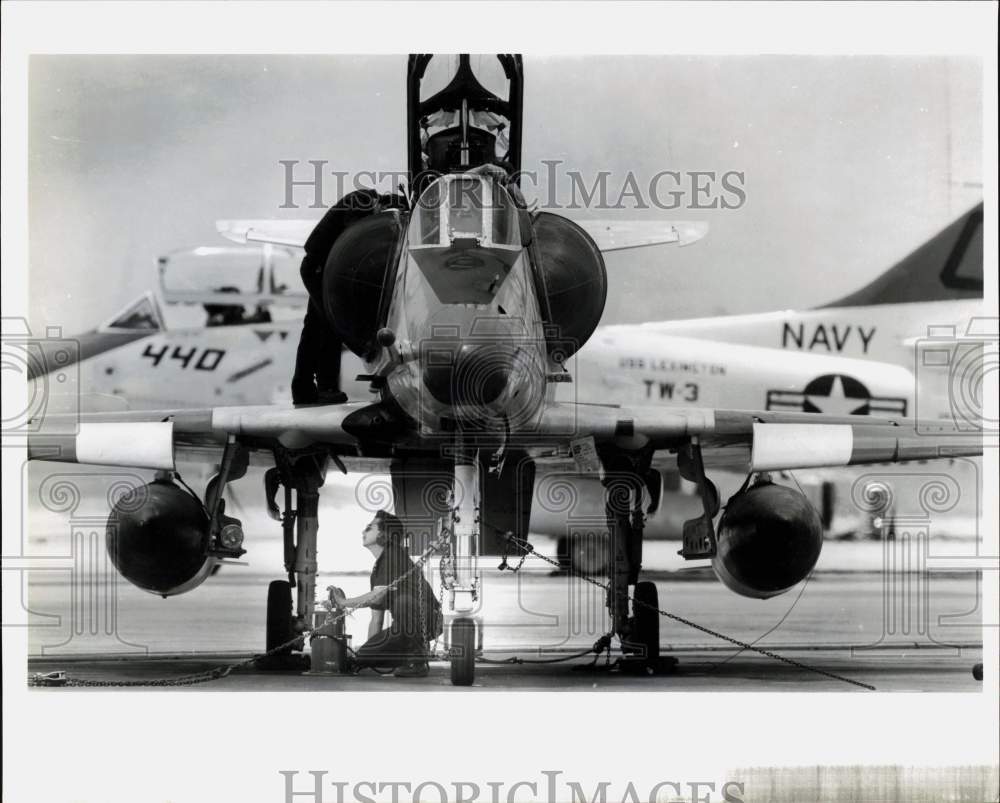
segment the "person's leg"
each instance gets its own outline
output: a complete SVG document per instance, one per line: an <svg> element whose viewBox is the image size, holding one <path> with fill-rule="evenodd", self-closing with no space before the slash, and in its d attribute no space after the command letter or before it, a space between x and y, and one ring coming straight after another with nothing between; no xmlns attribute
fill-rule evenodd
<svg viewBox="0 0 1000 803"><path fill-rule="evenodd" d="M392 627L379 632L357 650L354 656L355 665L361 668L371 667L384 668L393 668L403 666L411 660L414 652L414 646L410 638L400 633L392 633Z"/></svg>
<svg viewBox="0 0 1000 803"><path fill-rule="evenodd" d="M347 227L377 211L379 196L374 190L365 189L351 192L331 207L316 226L305 243L305 254L300 269L301 278L310 298L296 359L296 365L292 386L293 403L341 403L347 400L340 388L341 339L325 314L323 292L323 277L327 258L335 242Z"/></svg>
<svg viewBox="0 0 1000 803"><path fill-rule="evenodd" d="M322 353L324 329L321 311L317 309L314 302L310 298L305 315L297 352L291 387L293 404L310 404L318 402L318 396L315 377Z"/></svg>
<svg viewBox="0 0 1000 803"><path fill-rule="evenodd" d="M426 677L429 671L426 643L421 638L403 634L398 635L401 650L405 652L405 657L394 671L394 675L398 677Z"/></svg>
<svg viewBox="0 0 1000 803"><path fill-rule="evenodd" d="M347 402L347 398L340 387L342 343L338 334L324 314L322 320L317 326L319 339L322 345L318 350L315 367L318 402L332 404Z"/></svg>
<svg viewBox="0 0 1000 803"><path fill-rule="evenodd" d="M406 659L394 673L401 677L422 677L427 675L428 669L427 643L429 636L425 631L426 627L421 624L419 603L415 596L404 594L399 597L393 607L393 621L390 628L402 645L406 645Z"/></svg>

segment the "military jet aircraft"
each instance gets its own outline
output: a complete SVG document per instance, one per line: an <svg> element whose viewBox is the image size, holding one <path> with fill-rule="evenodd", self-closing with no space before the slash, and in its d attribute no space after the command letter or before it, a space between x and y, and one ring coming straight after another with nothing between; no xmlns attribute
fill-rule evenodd
<svg viewBox="0 0 1000 803"><path fill-rule="evenodd" d="M656 586L642 579L643 493L653 459L669 453L698 491L702 510L685 524L681 552L686 559L710 559L719 579L742 596L765 598L782 593L806 577L818 558L823 539L818 516L802 493L770 482L769 471L981 454L981 438L954 433L925 434L916 422L897 416L880 419L775 410L574 400L558 393L573 385L568 363L600 323L608 281L599 245L581 226L550 212L530 213L519 201L515 180L520 161L522 61L506 53L497 57L506 77L506 98L484 88L463 56L450 83L435 94L422 92L422 79L431 55L410 56L408 68L409 209L375 213L341 233L326 261L321 302L349 350L362 361L374 400L333 405L261 405L44 416L28 440L29 459L159 469L160 477L114 504L109 522L109 553L119 572L138 587L165 596L189 591L206 578L219 560L244 554L242 524L225 512L222 490L243 476L250 461L268 467L266 506L278 516L275 493L284 487L283 525L288 579L271 583L268 608L268 649L279 647L311 627L314 615L319 491L330 463L345 471L387 467L392 475L396 514L404 520L413 550L433 540L440 548L452 682L472 684L483 627L476 610L483 584L478 559L487 554L515 555L524 551L536 473L548 464L572 461L580 473L599 477L606 493L604 514L610 535L608 612L623 651L649 662L660 654ZM186 460L221 466L200 500L174 479L178 464ZM705 464L739 468L747 477L715 525L721 502ZM506 143L478 121L504 120ZM449 121L431 133L424 124L430 119Z"/></svg>

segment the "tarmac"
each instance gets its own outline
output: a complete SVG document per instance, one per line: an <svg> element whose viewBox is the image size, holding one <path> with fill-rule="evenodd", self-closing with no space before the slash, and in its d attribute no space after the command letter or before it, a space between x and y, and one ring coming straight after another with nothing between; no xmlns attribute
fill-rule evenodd
<svg viewBox="0 0 1000 803"><path fill-rule="evenodd" d="M661 620L661 651L679 660L674 672L633 673L613 655L571 657L591 646L608 628L601 590L577 577L552 572L543 564L532 563L516 574L485 570L478 614L484 623L484 653L472 689L532 691L869 691L980 691L983 684L972 677L972 666L982 660L979 576L974 572L884 574L876 571L820 571L787 594L765 601L740 598L703 572L648 571L658 586L661 609L709 629L709 634L667 616ZM165 600L135 589L110 572L101 583L70 583L71 573L33 572L25 591L30 613L28 674L60 672L77 681L143 682L137 689L240 664L222 678L170 688L219 691L469 691L451 686L448 662L433 661L427 678L402 679L366 671L356 675L318 676L295 671L265 671L245 663L263 648L266 585L271 576L237 567L228 567L193 592ZM335 583L351 595L367 589L367 572L322 573L318 588ZM368 616L359 611L346 623L354 647L364 640ZM714 634L724 635L805 665L793 665L732 644ZM567 659L551 663L510 663L510 659L529 661Z"/></svg>
<svg viewBox="0 0 1000 803"><path fill-rule="evenodd" d="M569 663L540 665L478 664L473 689L550 692L599 691L714 692L766 692L785 691L834 692L895 691L978 692L983 685L972 677L972 665L982 661L982 648L969 646L956 650L918 648L905 655L858 654L844 648L780 649L780 653L817 669L872 686L867 688L758 655L734 655L735 651L684 650L672 653L680 660L673 673L647 675L622 671L620 665L608 667L603 658L596 663L577 659ZM432 661L428 677L402 679L366 671L356 675L315 676L298 671L264 671L251 667L236 669L224 677L193 685L170 686L171 680L222 669L247 658L247 654L165 654L136 658L93 656L29 659L29 673L62 672L73 680L156 683L124 687L123 691L146 691L166 689L221 691L468 691L450 684L450 669L445 661ZM502 654L491 654L491 660L502 660Z"/></svg>

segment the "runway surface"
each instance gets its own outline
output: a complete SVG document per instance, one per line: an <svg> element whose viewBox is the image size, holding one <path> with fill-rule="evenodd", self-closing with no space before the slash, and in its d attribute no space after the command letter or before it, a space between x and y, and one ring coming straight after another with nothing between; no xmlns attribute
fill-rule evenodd
<svg viewBox="0 0 1000 803"><path fill-rule="evenodd" d="M661 570L649 573L658 586L661 608L717 632L762 647L815 668L872 685L879 691L978 691L983 687L971 675L972 664L982 661L978 574L950 572L894 575L891 583L880 572L821 571L786 595L765 601L742 599L699 571L693 576ZM262 650L268 575L240 567L229 567L190 594L164 599L137 590L110 573L102 582L70 583L66 572L34 572L25 589L29 610L29 673L63 670L74 678L120 680L169 678L229 665ZM861 691L860 687L735 647L711 635L665 617L661 619L661 648L681 660L676 673L640 678L607 670L603 657L594 671L583 668L589 659L546 665L480 664L475 685L482 688L527 690L800 691ZM518 574L486 570L479 614L485 623L484 655L489 659L562 657L590 646L608 628L601 590L579 578L551 572L545 564L529 563ZM185 688L220 690L398 690L451 688L447 663L442 661L433 663L428 679L405 680L365 673L355 676L319 677L241 669L224 678ZM319 588L335 583L352 595L367 589L367 572L321 573ZM368 612L357 612L347 622L355 647L365 639Z"/></svg>

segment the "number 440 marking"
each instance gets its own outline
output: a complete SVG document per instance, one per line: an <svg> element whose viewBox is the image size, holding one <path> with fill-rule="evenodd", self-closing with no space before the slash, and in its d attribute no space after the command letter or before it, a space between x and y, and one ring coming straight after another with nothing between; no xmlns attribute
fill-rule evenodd
<svg viewBox="0 0 1000 803"><path fill-rule="evenodd" d="M214 371L225 355L225 350L208 348L201 350L200 355L194 362L193 366L194 370ZM192 347L186 351L179 346L175 346L167 359L180 361L182 369L187 369L199 352L198 347ZM153 367L159 367L169 351L169 346L164 344L157 351L152 344L147 344L141 356L153 360Z"/></svg>

